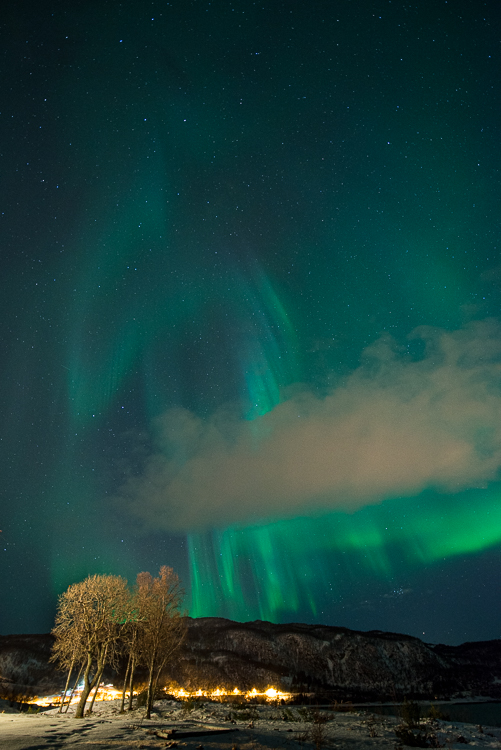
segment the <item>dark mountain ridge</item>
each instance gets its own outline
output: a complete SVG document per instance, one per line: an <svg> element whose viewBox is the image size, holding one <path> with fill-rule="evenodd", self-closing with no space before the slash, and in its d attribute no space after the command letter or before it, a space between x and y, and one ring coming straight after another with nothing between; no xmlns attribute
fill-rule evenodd
<svg viewBox="0 0 501 750"><path fill-rule="evenodd" d="M273 686L290 692L328 694L329 699L366 701L401 700L404 696L435 699L475 695L501 699L501 640L451 646L427 644L412 636L378 631L360 632L341 627L295 623L277 624L261 621L241 623L219 618L188 618L188 635L178 660L169 667L164 683L174 680L187 689L210 688L247 689ZM52 635L0 635L0 686L3 691L49 694L62 689L65 677L49 660L52 643ZM107 678L119 682L120 675L110 673Z"/></svg>

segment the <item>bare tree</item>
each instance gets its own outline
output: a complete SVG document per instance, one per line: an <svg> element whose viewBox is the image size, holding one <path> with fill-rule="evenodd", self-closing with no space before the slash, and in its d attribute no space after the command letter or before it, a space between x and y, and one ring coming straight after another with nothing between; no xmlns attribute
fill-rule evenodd
<svg viewBox="0 0 501 750"><path fill-rule="evenodd" d="M84 663L83 674L84 685L80 701L75 714L75 718L83 718L87 700L92 689L99 685L106 663L113 662L116 656L118 640L129 618L129 595L125 579L115 576L95 576L87 577L83 582L71 585L59 598L55 627L52 632L55 637L54 656L64 668L68 668L75 658L82 659Z"/></svg>
<svg viewBox="0 0 501 750"><path fill-rule="evenodd" d="M146 718L150 718L154 697L161 672L166 663L180 647L186 635L186 621L180 610L184 593L177 575L171 568L162 565L157 578L153 578L150 573L140 573L137 577L137 599L141 620L138 635L141 662L148 667L148 689L146 711Z"/></svg>

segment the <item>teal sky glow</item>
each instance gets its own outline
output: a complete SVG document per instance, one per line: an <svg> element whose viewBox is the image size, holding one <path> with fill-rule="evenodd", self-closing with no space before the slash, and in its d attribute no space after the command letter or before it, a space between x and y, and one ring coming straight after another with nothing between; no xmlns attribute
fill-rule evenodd
<svg viewBox="0 0 501 750"><path fill-rule="evenodd" d="M45 632L52 626L57 594L88 574L114 573L133 580L138 572L170 564L183 579L192 616L320 622L360 629L394 630L449 643L500 637L498 575L501 553L501 258L499 243L499 10L493 2L431 2L258 3L165 2L55 6L44 0L7 13L1 142L2 349L0 471L1 632Z"/></svg>

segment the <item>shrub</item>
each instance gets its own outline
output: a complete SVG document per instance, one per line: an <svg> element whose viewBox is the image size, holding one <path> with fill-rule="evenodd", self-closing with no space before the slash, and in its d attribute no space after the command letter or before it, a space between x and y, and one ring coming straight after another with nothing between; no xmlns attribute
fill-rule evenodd
<svg viewBox="0 0 501 750"><path fill-rule="evenodd" d="M420 707L417 703L404 700L400 710L402 719L409 727L413 727L419 722L420 716Z"/></svg>
<svg viewBox="0 0 501 750"><path fill-rule="evenodd" d="M447 714L443 713L437 706L431 705L427 713L427 717L434 720L448 720L451 718Z"/></svg>
<svg viewBox="0 0 501 750"><path fill-rule="evenodd" d="M324 721L314 722L309 734L312 742L315 746L316 750L321 750L328 742L326 727Z"/></svg>
<svg viewBox="0 0 501 750"><path fill-rule="evenodd" d="M291 708L286 707L281 711L282 719L283 721L292 722L297 722L302 720L290 709Z"/></svg>
<svg viewBox="0 0 501 750"><path fill-rule="evenodd" d="M406 726L402 725L398 725L394 730L397 737L401 743L409 747L428 748L440 748L445 746L440 743L434 734L429 734L425 732L422 733L414 732Z"/></svg>

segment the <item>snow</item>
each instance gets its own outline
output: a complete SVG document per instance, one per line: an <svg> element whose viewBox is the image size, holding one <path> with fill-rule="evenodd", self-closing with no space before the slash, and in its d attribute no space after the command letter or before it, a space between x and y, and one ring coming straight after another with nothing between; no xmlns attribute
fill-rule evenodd
<svg viewBox="0 0 501 750"><path fill-rule="evenodd" d="M314 750L311 733L316 724L312 723L313 716L308 708L247 704L239 709L237 704L206 701L189 710L191 704L171 701L156 701L151 721L146 720L142 708L123 714L119 713L120 701L106 701L95 704L92 716L79 720L74 719L74 706L65 714L59 714L56 708L39 714L9 713L5 701L0 706L0 746L13 750L54 749L72 745L77 750L96 750L99 746L110 749L175 747L181 750L282 750ZM322 726L320 748L342 750L380 750L401 747L394 732L399 720L392 717L371 715L366 712L338 713L321 709L321 714L330 718ZM427 720L414 731L433 731L440 745L457 750L464 750L465 744L478 748L500 748L501 729L474 726L469 724Z"/></svg>

